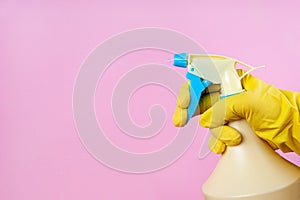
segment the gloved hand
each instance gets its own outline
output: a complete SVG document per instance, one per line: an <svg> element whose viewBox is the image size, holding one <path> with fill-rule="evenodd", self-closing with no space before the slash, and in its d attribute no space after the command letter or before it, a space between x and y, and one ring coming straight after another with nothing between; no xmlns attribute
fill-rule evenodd
<svg viewBox="0 0 300 200"><path fill-rule="evenodd" d="M300 156L300 116L299 112L300 98L299 93L282 90L276 88L251 75L246 75L241 81L246 92L241 93L218 101L216 91L211 95L205 95L199 104L199 108L195 114L196 115L201 113L200 124L203 126L211 129L212 135L209 141L209 145L211 150L216 153L224 153L226 146L237 145L241 142L241 135L233 128L226 125L230 122L242 119L246 119L253 128L256 134L270 145L274 149L280 149L284 152L295 152ZM188 84L184 84L178 96L177 103L177 107L173 116L173 122L175 126L184 126L186 122L186 111L189 101L189 89ZM240 76L245 72L242 70L237 70Z"/></svg>

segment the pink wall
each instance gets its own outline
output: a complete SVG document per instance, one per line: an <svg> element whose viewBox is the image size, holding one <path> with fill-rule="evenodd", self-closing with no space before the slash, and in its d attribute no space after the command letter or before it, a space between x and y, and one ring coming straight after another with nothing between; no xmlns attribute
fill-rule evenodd
<svg viewBox="0 0 300 200"><path fill-rule="evenodd" d="M209 53L222 54L234 57L254 65L265 64L267 68L254 72L256 76L283 89L300 91L298 59L300 55L299 3L295 1L284 2L262 1L229 1L225 2L213 1L150 1L141 3L140 1L125 1L89 2L77 0L60 2L46 1L1 1L0 6L0 23L1 27L0 48L0 90L2 94L0 102L1 116L0 135L0 199L6 200L69 199L94 199L113 200L126 199L161 200L202 199L201 186L215 166L219 157L212 154L201 160L197 158L202 141L204 129L200 128L192 144L182 157L170 166L156 172L137 175L119 172L106 167L92 157L86 150L79 139L73 119L72 106L72 96L75 79L82 63L92 49L111 36L132 28L157 27L172 29L183 33L191 37L205 48ZM129 151L144 152L153 151L172 139L177 130L171 124L172 109L175 105L175 97L160 88L148 87L135 95L136 102L140 102L141 110L131 103L132 117L139 124L148 124L150 119L144 116L152 102L164 104L166 112L166 125L160 135L144 141L126 137L108 122L104 128L111 134L107 136L116 144ZM96 110L99 120L110 117L110 113L101 111L101 106L97 102L103 99L102 92L99 88L96 92ZM300 158L293 154L284 156L300 165ZM123 64L127 66L121 70L131 69L131 61L124 59ZM120 62L111 66L112 73L117 68L122 64ZM106 92L110 91L113 87L107 87ZM105 79L110 82L109 75Z"/></svg>

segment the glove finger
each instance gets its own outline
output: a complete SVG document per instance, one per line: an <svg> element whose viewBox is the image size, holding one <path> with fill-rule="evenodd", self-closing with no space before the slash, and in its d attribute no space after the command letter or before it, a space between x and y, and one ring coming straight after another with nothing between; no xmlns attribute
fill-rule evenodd
<svg viewBox="0 0 300 200"><path fill-rule="evenodd" d="M205 89L203 93L204 95L207 94L216 92L220 92L221 90L221 85L219 84L212 84L210 85Z"/></svg>
<svg viewBox="0 0 300 200"><path fill-rule="evenodd" d="M200 125L207 128L215 128L223 125L228 123L229 122L234 121L245 118L247 119L248 113L249 112L251 112L251 109L247 109L245 108L250 108L249 102L251 102L252 101L248 99L247 92L245 92L234 96L228 97L215 103L213 106L203 113L200 119Z"/></svg>
<svg viewBox="0 0 300 200"><path fill-rule="evenodd" d="M217 154L222 154L224 151L225 153L226 147L225 143L224 143L221 141L217 139L213 136L211 136L208 142L209 147L211 151Z"/></svg>
<svg viewBox="0 0 300 200"><path fill-rule="evenodd" d="M220 97L219 91L220 89L220 85L212 84L205 90L210 92L211 93L207 93L203 92L201 99L197 108L193 116L199 115L200 114L204 112L209 108L216 102L219 101ZM177 107L184 109L187 109L189 105L190 101L190 85L189 81L185 83L184 83L181 88L178 95L176 102L177 103Z"/></svg>
<svg viewBox="0 0 300 200"><path fill-rule="evenodd" d="M177 127L181 127L185 125L187 121L187 109L183 109L179 107L176 107L175 111L173 115L172 120L173 124Z"/></svg>
<svg viewBox="0 0 300 200"><path fill-rule="evenodd" d="M214 92L216 93L207 94L201 97L201 100L200 100L195 112L193 115L194 116L196 116L203 113L218 101L219 101L220 97L220 94L218 92Z"/></svg>
<svg viewBox="0 0 300 200"><path fill-rule="evenodd" d="M198 114L202 114L203 113L211 107L217 102L220 100L220 96L219 92L213 92L215 93L211 93L203 96L200 101L199 104L198 108L197 109Z"/></svg>
<svg viewBox="0 0 300 200"><path fill-rule="evenodd" d="M240 133L235 129L231 127L227 126L221 126L219 127L218 127L210 129L211 132L213 136L224 143L228 146L235 146L241 143L242 139L242 137Z"/></svg>
<svg viewBox="0 0 300 200"><path fill-rule="evenodd" d="M177 107L183 108L185 109L189 106L190 102L190 90L189 92L190 87L189 82L185 82L181 87L176 101L177 105Z"/></svg>

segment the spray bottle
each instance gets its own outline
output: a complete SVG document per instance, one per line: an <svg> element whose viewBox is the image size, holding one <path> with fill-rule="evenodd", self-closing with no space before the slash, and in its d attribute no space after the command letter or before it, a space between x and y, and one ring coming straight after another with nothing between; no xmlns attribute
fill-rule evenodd
<svg viewBox="0 0 300 200"><path fill-rule="evenodd" d="M240 120L229 123L228 125L236 129L242 134L243 140L240 145L232 147L227 147L226 151L222 156L213 172L203 186L202 189L206 200L235 200L239 199L248 200L300 200L300 168L279 156L276 152L263 141L257 137L253 130L246 120ZM259 67L253 67L241 61L224 56L217 55L191 54L182 53L174 55L174 66L187 68L187 77L190 81L190 94L191 101L188 110L188 120L193 116L201 97L201 92L211 84L221 84L221 99L230 96L238 94L244 91L242 87L241 80L244 76ZM236 68L237 63L249 68L247 72L240 77L237 73Z"/></svg>

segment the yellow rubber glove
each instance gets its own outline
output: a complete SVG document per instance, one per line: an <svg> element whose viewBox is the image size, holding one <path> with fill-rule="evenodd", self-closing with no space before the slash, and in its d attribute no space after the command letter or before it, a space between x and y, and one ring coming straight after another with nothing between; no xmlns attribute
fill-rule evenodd
<svg viewBox="0 0 300 200"><path fill-rule="evenodd" d="M209 140L208 144L211 150L216 153L221 153L225 150L226 146L233 146L238 145L241 141L241 135L236 131L232 131L230 127L224 126L210 129L212 135ZM189 105L190 101L190 89L189 82L185 82L182 86L180 90L176 101L177 105L172 119L174 126L181 127L185 125L187 121L187 109ZM202 93L200 101L196 111L195 110L194 116L204 113L207 110L214 104L220 100L220 85L211 85Z"/></svg>
<svg viewBox="0 0 300 200"><path fill-rule="evenodd" d="M203 109L204 112L200 119L200 124L203 126L211 129L212 135L209 141L209 145L212 151L216 153L223 153L228 145L238 145L241 141L241 136L236 130L226 125L229 122L242 119L246 119L253 128L258 136L267 142L274 149L280 149L284 152L295 152L300 156L300 118L298 105L300 105L300 95L299 93L282 90L276 88L251 75L246 75L242 80L242 84L246 92L226 98L217 102L210 108ZM180 110L181 115L184 115L184 107L179 107L183 105L178 103L181 102L179 97L177 101L177 107L173 117L174 125L178 114L178 110ZM198 111L202 111L202 105L210 105L206 102L200 102L200 109ZM182 121L179 125L183 126L185 124L184 117L181 117ZM240 76L245 72L242 70L237 70ZM207 101L204 98L200 100ZM185 95L189 94L189 90ZM195 114L203 113L199 112Z"/></svg>
<svg viewBox="0 0 300 200"><path fill-rule="evenodd" d="M187 113L187 109L190 103L190 85L189 81L185 83L184 83L181 88L178 95L176 100L177 106L173 115L172 121L175 126L180 127L184 126L186 124L188 115ZM200 113L202 114L205 110L209 109L212 105L220 99L219 96L220 86L218 85L210 85L203 93L201 96L201 100L193 116L199 115Z"/></svg>

